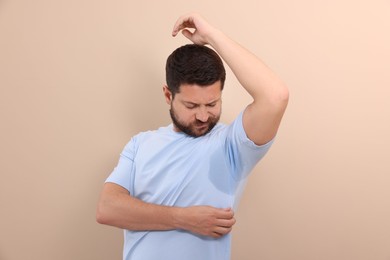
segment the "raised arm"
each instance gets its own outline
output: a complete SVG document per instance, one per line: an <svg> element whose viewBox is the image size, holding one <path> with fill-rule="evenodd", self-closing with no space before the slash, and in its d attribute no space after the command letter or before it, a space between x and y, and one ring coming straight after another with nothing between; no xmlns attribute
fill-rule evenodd
<svg viewBox="0 0 390 260"><path fill-rule="evenodd" d="M230 232L235 222L233 211L230 209L219 209L208 206L196 206L183 208L177 207L163 206L144 202L131 196L127 190L120 186L112 183L106 183L103 188L97 210L96 218L98 223L135 231L160 230L160 231L178 229L186 230L193 233L216 238L220 237Z"/></svg>
<svg viewBox="0 0 390 260"><path fill-rule="evenodd" d="M243 125L248 138L258 145L264 144L271 140L276 134L288 102L289 93L287 88L284 84L260 59L217 29L209 24L199 14L189 14L183 16L178 19L173 29L172 35L175 36L180 32L194 43L202 45L207 44L211 45L219 54L231 69L241 84L252 97L253 101L246 109L243 116ZM195 29L192 33L189 28Z"/></svg>

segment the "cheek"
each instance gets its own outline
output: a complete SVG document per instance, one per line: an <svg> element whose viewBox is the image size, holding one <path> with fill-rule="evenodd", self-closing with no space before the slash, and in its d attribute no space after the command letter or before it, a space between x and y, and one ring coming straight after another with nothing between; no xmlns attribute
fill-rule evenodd
<svg viewBox="0 0 390 260"><path fill-rule="evenodd" d="M221 107L213 107L215 108L211 108L209 111L209 113L215 117L218 117L221 113Z"/></svg>
<svg viewBox="0 0 390 260"><path fill-rule="evenodd" d="M181 117L183 121L188 122L193 121L195 118L195 113L194 113L190 111L186 111L186 110L182 112L182 117Z"/></svg>
<svg viewBox="0 0 390 260"><path fill-rule="evenodd" d="M191 117L192 111L190 111L183 106L179 103L174 103L173 105L172 103L171 109L173 109L176 116L180 121L184 122L188 121Z"/></svg>
<svg viewBox="0 0 390 260"><path fill-rule="evenodd" d="M184 122L188 122L194 120L195 116L195 113L191 110L187 110L189 109L181 108L183 109L176 110L177 115L180 119L180 120Z"/></svg>

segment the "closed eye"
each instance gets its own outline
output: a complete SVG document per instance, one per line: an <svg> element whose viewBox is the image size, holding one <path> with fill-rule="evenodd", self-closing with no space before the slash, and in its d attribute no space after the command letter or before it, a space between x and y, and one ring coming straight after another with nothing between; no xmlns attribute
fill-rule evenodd
<svg viewBox="0 0 390 260"><path fill-rule="evenodd" d="M194 109L199 105L194 104L190 103L192 104L185 104L186 108L190 109Z"/></svg>
<svg viewBox="0 0 390 260"><path fill-rule="evenodd" d="M194 109L202 105L190 102L183 102L184 106L188 109ZM217 105L218 101L214 101L205 105L207 107L215 107Z"/></svg>

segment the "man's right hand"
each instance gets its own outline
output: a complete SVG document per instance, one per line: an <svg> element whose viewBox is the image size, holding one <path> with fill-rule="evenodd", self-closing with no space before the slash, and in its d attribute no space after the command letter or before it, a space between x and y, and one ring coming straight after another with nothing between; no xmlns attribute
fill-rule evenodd
<svg viewBox="0 0 390 260"><path fill-rule="evenodd" d="M236 221L234 217L234 213L232 209L228 208L222 209L209 206L191 206L193 207L181 208L176 208L178 213L176 221L179 228L183 229L196 234L207 236L215 238L219 238L229 233Z"/></svg>

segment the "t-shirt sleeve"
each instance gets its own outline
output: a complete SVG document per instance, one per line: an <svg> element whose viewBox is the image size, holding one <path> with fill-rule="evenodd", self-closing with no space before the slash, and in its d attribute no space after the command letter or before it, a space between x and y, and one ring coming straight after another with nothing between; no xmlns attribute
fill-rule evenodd
<svg viewBox="0 0 390 260"><path fill-rule="evenodd" d="M234 120L232 124L228 126L228 130L226 142L226 147L230 164L235 178L240 179L245 178L255 166L265 155L268 151L275 139L270 140L268 143L261 145L256 145L253 141L248 138L244 129L242 120L243 116L243 112L241 112L238 117Z"/></svg>
<svg viewBox="0 0 390 260"><path fill-rule="evenodd" d="M135 148L135 138L132 138L128 144L124 148L120 155L120 157L117 165L112 172L105 182L115 183L123 187L132 193L132 183L134 170L135 164L134 166Z"/></svg>

